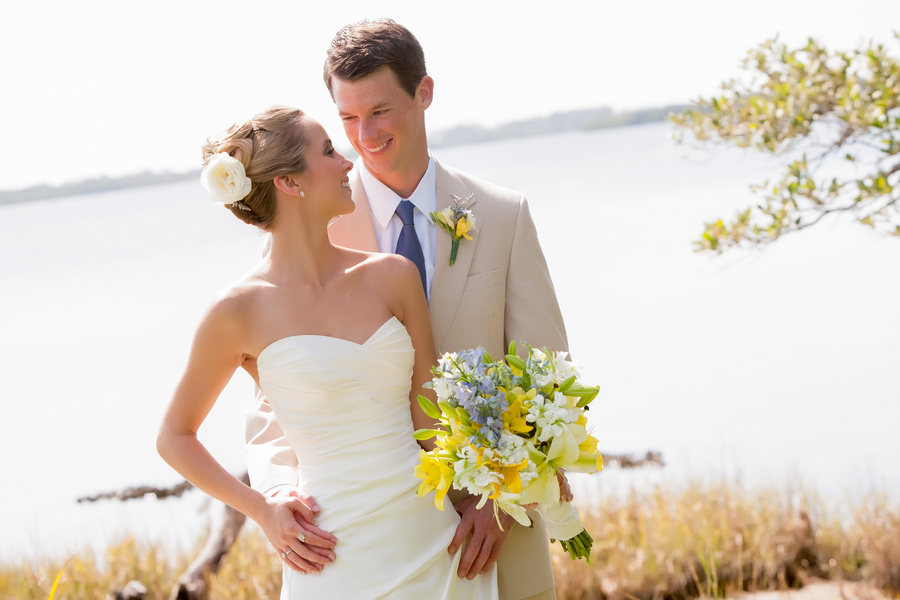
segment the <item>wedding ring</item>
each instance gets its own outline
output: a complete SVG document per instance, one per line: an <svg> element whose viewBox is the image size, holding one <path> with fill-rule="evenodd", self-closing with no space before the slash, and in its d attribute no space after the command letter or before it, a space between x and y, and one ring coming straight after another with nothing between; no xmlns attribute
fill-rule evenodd
<svg viewBox="0 0 900 600"><path fill-rule="evenodd" d="M297 539L302 543L306 541L306 532L304 531L299 534L298 533Z"/></svg>
<svg viewBox="0 0 900 600"><path fill-rule="evenodd" d="M282 553L281 556L284 559L290 554L294 551L292 549L288 549L287 551Z"/></svg>

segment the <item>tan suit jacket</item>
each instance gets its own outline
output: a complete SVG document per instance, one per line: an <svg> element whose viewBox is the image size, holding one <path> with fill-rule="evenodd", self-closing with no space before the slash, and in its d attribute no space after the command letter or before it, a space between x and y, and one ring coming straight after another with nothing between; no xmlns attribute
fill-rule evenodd
<svg viewBox="0 0 900 600"><path fill-rule="evenodd" d="M438 230L434 273L429 308L437 354L483 346L494 357L504 356L510 340L526 341L537 347L567 350L568 345L563 321L547 266L525 198L520 194L481 181L461 172L445 167L435 159L438 211L453 204L452 195L465 198L474 193L473 211L478 227L471 240L461 240L455 265L449 266L451 239L443 230ZM515 524L504 545L498 560L498 578L501 600L522 600L528 598L554 598L548 536L538 517L532 529ZM264 492L282 484L297 485L296 456L286 442L266 402L258 402L247 414L248 467L254 488ZM355 210L329 224L329 238L336 245L374 252L379 251L369 203L356 169L349 174Z"/></svg>

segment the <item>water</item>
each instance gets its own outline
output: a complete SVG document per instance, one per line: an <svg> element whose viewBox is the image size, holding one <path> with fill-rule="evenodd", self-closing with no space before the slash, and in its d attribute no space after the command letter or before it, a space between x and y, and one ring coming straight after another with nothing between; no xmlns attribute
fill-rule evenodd
<svg viewBox="0 0 900 600"><path fill-rule="evenodd" d="M746 186L777 174L777 164L762 156L735 151L704 155L671 145L666 124L581 132L438 150L435 155L447 164L527 194L568 326L572 353L585 364L585 379L603 387L590 415L602 450L614 452L662 451L668 465L663 471L607 472L575 486L581 494L606 493L630 485L726 476L752 484L785 485L799 481L837 500L876 489L900 495L900 395L896 374L900 356L900 320L895 309L900 292L900 240L881 238L846 219L829 219L807 232L788 236L763 252L718 261L693 253L690 245L707 219L729 216L754 200ZM185 360L193 329L213 294L249 269L260 254L260 234L210 202L198 183L184 183L0 207L0 303L5 313L0 325L0 465L0 560L68 553L130 533L180 546L192 544L205 519L202 494L193 491L180 500L75 504L75 497L137 485L172 485L181 479L157 456L154 445L157 425ZM243 412L250 404L251 381L240 372L227 388L199 433L202 442L232 472L243 470Z"/></svg>

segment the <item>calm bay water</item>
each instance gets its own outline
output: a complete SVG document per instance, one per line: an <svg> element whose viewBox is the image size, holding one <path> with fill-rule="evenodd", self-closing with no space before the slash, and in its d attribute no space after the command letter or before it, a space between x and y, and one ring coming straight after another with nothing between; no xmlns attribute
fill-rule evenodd
<svg viewBox="0 0 900 600"><path fill-rule="evenodd" d="M528 196L565 316L573 354L586 365L585 377L603 388L590 414L603 450L615 452L663 451L666 469L628 473L611 470L575 485L584 496L640 485L724 476L753 484L784 485L799 481L837 501L876 489L900 496L900 390L896 375L900 361L900 241L881 238L847 220L831 219L804 233L789 236L765 251L723 260L693 254L690 244L706 220L730 214L754 200L747 187L777 173L777 165L761 156L734 151L705 156L671 144L667 124L571 133L435 151L441 161ZM179 545L192 543L204 520L202 494L193 491L180 500L75 505L76 497L140 484L171 485L181 479L155 454L156 427L185 360L193 329L212 295L251 267L260 253L261 235L209 201L199 183L184 183L0 207L0 386L0 477L0 560L72 552L130 533ZM243 470L243 412L251 403L251 379L237 373L200 431L202 441L229 470Z"/></svg>

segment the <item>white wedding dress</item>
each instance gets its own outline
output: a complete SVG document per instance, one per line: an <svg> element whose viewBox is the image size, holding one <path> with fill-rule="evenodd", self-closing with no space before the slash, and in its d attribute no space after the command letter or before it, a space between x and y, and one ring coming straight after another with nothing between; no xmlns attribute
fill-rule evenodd
<svg viewBox="0 0 900 600"><path fill-rule="evenodd" d="M393 316L362 345L342 339L315 335L292 336L275 341L260 353L257 361L260 385L299 460L299 487L314 497L321 508L319 527L337 536L336 560L317 575L300 574L284 566L281 600L317 599L470 599L488 600L497 598L496 568L469 581L456 576L461 550L451 556L447 551L460 519L446 499L443 513L435 508L432 493L421 499L415 494L420 480L413 476L420 448L414 439L409 400L415 349L403 324Z"/></svg>

